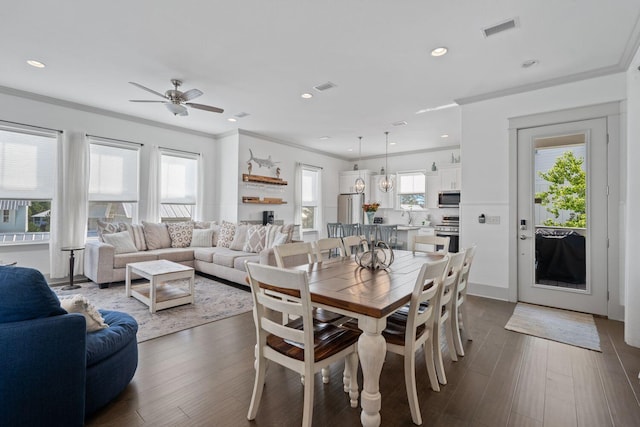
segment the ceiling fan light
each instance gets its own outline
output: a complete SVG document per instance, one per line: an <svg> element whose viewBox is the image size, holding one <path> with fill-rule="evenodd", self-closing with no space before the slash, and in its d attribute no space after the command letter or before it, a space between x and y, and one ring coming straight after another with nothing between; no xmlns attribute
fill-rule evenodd
<svg viewBox="0 0 640 427"><path fill-rule="evenodd" d="M172 113L175 115L183 115L186 110L186 108L185 107L178 104L170 103L166 103L168 104L165 104L167 109Z"/></svg>

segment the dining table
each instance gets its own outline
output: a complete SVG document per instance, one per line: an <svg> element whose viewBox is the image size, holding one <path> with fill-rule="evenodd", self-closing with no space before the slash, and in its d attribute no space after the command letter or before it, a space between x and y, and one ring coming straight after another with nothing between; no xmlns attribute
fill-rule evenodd
<svg viewBox="0 0 640 427"><path fill-rule="evenodd" d="M410 302L415 283L423 263L441 260L444 255L419 253L414 255L410 251L394 250L394 263L386 269L372 269L360 267L352 258L334 259L293 268L307 271L312 305L357 319L358 327L362 332L358 342L358 353L363 374L363 385L361 395L361 424L366 427L378 427L381 423L380 413L382 397L379 387L379 381L386 354L386 342L381 332L386 328L386 318L399 308Z"/></svg>

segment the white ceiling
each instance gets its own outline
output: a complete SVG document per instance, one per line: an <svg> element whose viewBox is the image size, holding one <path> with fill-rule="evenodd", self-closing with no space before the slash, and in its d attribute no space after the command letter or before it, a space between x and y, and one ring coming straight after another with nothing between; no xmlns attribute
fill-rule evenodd
<svg viewBox="0 0 640 427"><path fill-rule="evenodd" d="M358 158L358 136L363 135L363 157L384 153L384 130L390 130L391 153L460 144L460 107L418 114L419 110L457 102L461 103L553 84L626 70L640 39L640 0L448 0L348 0L309 1L293 0L270 0L218 1L116 0L100 2L87 0L45 1L23 0L2 3L0 85L215 135L238 128L331 153L342 158ZM191 109L189 117L174 117L160 104L135 104L128 99L155 99L153 95L126 83L131 80L160 92L170 89L170 78L184 79L183 91L195 87L205 92L196 102L225 108L223 115ZM481 29L517 17L518 28L485 39ZM441 58L430 57L431 48L446 45L450 52ZM311 87L329 81L338 86L320 94ZM45 69L31 68L24 61L34 58L47 64ZM250 115L234 123L227 122L227 118L244 111ZM527 59L538 59L539 65L526 69L520 66ZM315 93L310 101L300 98L302 92ZM408 125L396 128L390 123L406 120Z"/></svg>

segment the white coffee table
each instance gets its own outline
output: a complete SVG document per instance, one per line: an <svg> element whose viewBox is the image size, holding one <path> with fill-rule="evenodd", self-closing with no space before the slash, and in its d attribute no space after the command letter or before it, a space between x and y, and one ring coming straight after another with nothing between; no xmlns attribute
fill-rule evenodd
<svg viewBox="0 0 640 427"><path fill-rule="evenodd" d="M159 310L186 304L194 304L194 269L177 263L165 260L152 261L140 262L127 264L126 269L126 293L127 297L133 297L149 306L150 312L154 313ZM167 282L181 279L187 279L189 283L188 290L172 285ZM148 280L148 283L132 286L131 283L132 274L136 274Z"/></svg>

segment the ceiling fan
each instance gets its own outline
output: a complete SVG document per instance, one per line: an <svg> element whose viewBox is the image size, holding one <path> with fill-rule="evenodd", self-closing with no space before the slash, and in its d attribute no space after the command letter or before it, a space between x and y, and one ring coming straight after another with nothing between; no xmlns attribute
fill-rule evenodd
<svg viewBox="0 0 640 427"><path fill-rule="evenodd" d="M185 106L193 108L212 112L221 113L224 111L223 109L207 105L189 102L203 94L204 93L197 89L191 89L185 92L178 90L182 83L182 81L173 78L170 82L174 85L174 89L169 89L163 94L153 90L134 82L128 82L131 84L146 91L166 99L162 101L158 100L130 100L130 102L153 103L163 103L171 113L177 116L187 116L188 112Z"/></svg>

